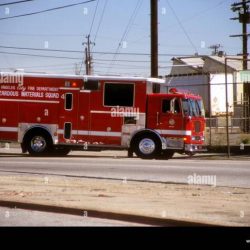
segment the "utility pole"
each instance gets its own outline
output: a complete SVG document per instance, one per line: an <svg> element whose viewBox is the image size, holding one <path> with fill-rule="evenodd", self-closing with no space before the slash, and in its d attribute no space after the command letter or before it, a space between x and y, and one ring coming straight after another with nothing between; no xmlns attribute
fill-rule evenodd
<svg viewBox="0 0 250 250"><path fill-rule="evenodd" d="M90 40L90 35L88 35L87 37L86 35L87 42L84 42L83 45L85 45L85 61L86 71L86 75L91 75L92 73L92 59L90 49L90 45L95 45L95 43L92 43Z"/></svg>
<svg viewBox="0 0 250 250"><path fill-rule="evenodd" d="M248 10L249 8L249 6L247 5L250 1L242 0L242 2L235 3L231 5L231 10L234 12L238 12L238 17L231 18L231 20L239 20L239 21L242 25L242 34L236 35L232 35L229 37L242 37L242 47L243 65L243 70L247 70L247 66L248 50L248 46L247 41L248 43L248 37L250 34L247 33L247 24L249 24L250 22L250 14Z"/></svg>
<svg viewBox="0 0 250 250"><path fill-rule="evenodd" d="M215 56L219 54L219 48L223 47L219 44L215 44L210 46L207 48L212 49L212 56Z"/></svg>
<svg viewBox="0 0 250 250"><path fill-rule="evenodd" d="M239 21L242 25L242 34L236 35L232 35L229 37L242 37L242 52L243 62L242 66L243 70L247 70L248 68L248 37L250 34L247 33L247 26L250 22L250 17L249 6L250 0L242 0L242 2L235 3L231 5L231 10L234 12L238 12L238 17L231 18L231 20L239 20ZM248 119L249 114L245 111L249 108L249 104L248 102L250 97L250 93L249 82L244 82L243 85L243 93L244 115L243 113L245 120L245 131L249 131L249 123Z"/></svg>
<svg viewBox="0 0 250 250"><path fill-rule="evenodd" d="M158 77L158 0L151 0L151 77Z"/></svg>
<svg viewBox="0 0 250 250"><path fill-rule="evenodd" d="M247 23L249 23L249 15L248 11L249 5L248 7L245 0L242 1L242 5L243 11L241 10L242 11L240 12L244 12L240 14L240 22L242 22L242 30L243 40L242 38L243 46L243 70L247 70L247 66L248 62L247 63L248 55L248 43L247 45L248 40L247 27Z"/></svg>
<svg viewBox="0 0 250 250"><path fill-rule="evenodd" d="M85 47L85 71L86 75L90 75L90 62L88 53L88 49L89 48Z"/></svg>

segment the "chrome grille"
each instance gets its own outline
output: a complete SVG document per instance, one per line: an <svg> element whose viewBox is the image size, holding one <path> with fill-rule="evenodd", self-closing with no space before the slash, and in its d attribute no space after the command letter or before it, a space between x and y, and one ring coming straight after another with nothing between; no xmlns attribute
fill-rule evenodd
<svg viewBox="0 0 250 250"><path fill-rule="evenodd" d="M195 132L201 132L201 123L199 121L195 121L194 124L194 128Z"/></svg>

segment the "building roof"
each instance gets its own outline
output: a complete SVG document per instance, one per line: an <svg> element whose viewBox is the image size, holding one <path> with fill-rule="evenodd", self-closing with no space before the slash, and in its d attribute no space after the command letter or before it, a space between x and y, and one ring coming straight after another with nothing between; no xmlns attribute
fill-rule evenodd
<svg viewBox="0 0 250 250"><path fill-rule="evenodd" d="M202 73L224 73L225 69L225 58L228 58L227 63L228 68L227 68L230 72L242 70L242 60L242 56L216 56L200 55L200 56L178 57L176 57L172 58L173 64L172 71L171 69L171 74L186 73L195 73L193 72ZM248 62L248 67L250 70L250 62Z"/></svg>
<svg viewBox="0 0 250 250"><path fill-rule="evenodd" d="M204 61L203 57L176 57L178 58L174 58L174 60L179 60L177 61L182 62L188 66L190 66L196 68L202 68L204 65Z"/></svg>

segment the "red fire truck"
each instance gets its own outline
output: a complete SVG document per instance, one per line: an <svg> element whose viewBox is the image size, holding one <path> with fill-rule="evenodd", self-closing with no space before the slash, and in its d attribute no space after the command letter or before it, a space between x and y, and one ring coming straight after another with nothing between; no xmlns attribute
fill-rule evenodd
<svg viewBox="0 0 250 250"><path fill-rule="evenodd" d="M204 111L201 97L188 93L180 93L175 88L168 93L156 93L159 86L165 82L161 79L134 77L89 76L17 73L10 73L2 72L0 76L0 142L20 142L23 153L28 151L31 155L38 156L51 154L66 155L72 150L90 150L127 149L130 157L134 153L139 157L149 159L156 158L163 155L170 159L175 152L193 153L205 150L204 141L204 132L205 126Z"/></svg>

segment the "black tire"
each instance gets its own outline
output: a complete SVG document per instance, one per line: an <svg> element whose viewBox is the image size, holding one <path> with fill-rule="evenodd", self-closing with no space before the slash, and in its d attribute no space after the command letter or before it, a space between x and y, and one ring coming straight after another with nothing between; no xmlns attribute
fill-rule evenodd
<svg viewBox="0 0 250 250"><path fill-rule="evenodd" d="M71 151L71 149L67 148L62 148L64 147L60 148L56 148L56 146L53 150L53 156L64 156L68 155Z"/></svg>
<svg viewBox="0 0 250 250"><path fill-rule="evenodd" d="M162 152L159 157L159 159L171 159L173 156L175 152L170 150L166 150L168 151L162 151Z"/></svg>
<svg viewBox="0 0 250 250"><path fill-rule="evenodd" d="M134 141L133 150L136 154L139 157L143 159L151 159L156 158L160 155L161 151L161 146L159 138L156 136L152 134L145 134L138 136Z"/></svg>
<svg viewBox="0 0 250 250"><path fill-rule="evenodd" d="M40 131L36 132L34 130L34 132L29 134L25 140L26 146L27 144L27 149L30 155L35 156L40 156L49 155L52 149L52 140L48 133Z"/></svg>
<svg viewBox="0 0 250 250"><path fill-rule="evenodd" d="M185 154L189 156L190 157L192 157L197 153L193 152L186 152Z"/></svg>
<svg viewBox="0 0 250 250"><path fill-rule="evenodd" d="M133 149L129 148L128 151L128 158L133 158Z"/></svg>

